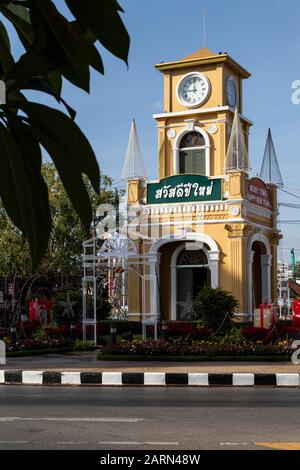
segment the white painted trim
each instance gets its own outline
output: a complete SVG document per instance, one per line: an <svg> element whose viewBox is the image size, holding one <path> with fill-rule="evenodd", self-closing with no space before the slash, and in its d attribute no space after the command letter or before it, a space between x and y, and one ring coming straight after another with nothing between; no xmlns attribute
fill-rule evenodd
<svg viewBox="0 0 300 470"><path fill-rule="evenodd" d="M171 300L171 320L176 321L177 317L177 259L181 251L186 248L186 243L191 242L201 243L200 249L204 251L208 260L208 268L211 274L211 286L215 288L219 286L219 260L220 252L216 243L212 238L205 234L191 234L187 234L187 238L185 239L180 238L176 240L176 238L169 240L160 240L154 244L157 248L157 250L164 244L174 241L183 241L174 251L171 258L170 270L171 282L171 290L170 294ZM209 250L203 245L205 244L209 246ZM197 238L195 241L195 235ZM153 295L152 291L150 295Z"/></svg>
<svg viewBox="0 0 300 470"><path fill-rule="evenodd" d="M153 117L154 119L165 118L174 117L187 116L191 116L199 114L206 114L214 112L222 112L229 111L233 113L234 115L235 109L232 108L228 106L219 106L217 107L203 108L201 109L189 110L173 112L169 112L157 114L154 114ZM242 114L239 114L240 118L241 119L246 122L252 126L253 122Z"/></svg>
<svg viewBox="0 0 300 470"><path fill-rule="evenodd" d="M202 242L207 245L208 245L209 249L214 252L219 252L219 248L216 242L211 237L206 234L203 233L199 234L191 233L187 233L186 239L182 239L182 237L183 236L175 235L170 239L161 239L157 240L153 243L151 248L149 252L149 254L157 254L158 251L164 244L169 243L174 241L191 242L195 241L194 237L197 235L197 242Z"/></svg>
<svg viewBox="0 0 300 470"><path fill-rule="evenodd" d="M173 112L169 112L157 114L154 114L153 117L155 119L171 117L178 117L187 115L191 116L199 114L205 114L213 112L219 112L230 111L233 109L228 106L218 106L220 107L201 108L203 109L189 110Z"/></svg>
<svg viewBox="0 0 300 470"><path fill-rule="evenodd" d="M81 373L79 372L62 372L61 375L61 383L64 385L81 385Z"/></svg>
<svg viewBox="0 0 300 470"><path fill-rule="evenodd" d="M195 121L195 124L199 124L201 125L206 124L221 123L225 123L228 121L224 118L218 118L220 119L215 118L217 119L207 119ZM157 128L160 129L169 129L181 127L184 125L182 124L172 124L168 125L157 125Z"/></svg>
<svg viewBox="0 0 300 470"><path fill-rule="evenodd" d="M102 385L122 385L122 372L102 372Z"/></svg>
<svg viewBox="0 0 300 470"><path fill-rule="evenodd" d="M262 263L264 260L264 266L262 266L262 281L264 284L262 287L262 296L268 297L270 303L272 301L271 296L271 262L272 258L269 241L266 236L261 233L254 233L250 239L248 245L248 304L249 318L252 317L253 311L253 299L252 295L253 285L253 262L254 252L252 248L254 242L257 241L261 243L265 246L267 253L266 255L262 255L267 257L267 264L265 259L262 258Z"/></svg>
<svg viewBox="0 0 300 470"><path fill-rule="evenodd" d="M298 386L300 385L299 374L284 374L276 373L276 385L279 386Z"/></svg>
<svg viewBox="0 0 300 470"><path fill-rule="evenodd" d="M145 372L144 375L144 385L163 386L167 385L166 384L165 377L165 373L153 372Z"/></svg>
<svg viewBox="0 0 300 470"><path fill-rule="evenodd" d="M254 384L254 374L252 373L233 373L233 386L253 386Z"/></svg>
<svg viewBox="0 0 300 470"><path fill-rule="evenodd" d="M205 146L199 147L194 147L194 149L205 149L205 164L206 176L210 176L210 147L211 149L210 139L208 133L203 129L197 126L193 126L193 130L192 130L188 127L182 130L176 137L173 147L173 169L174 175L179 175L179 161L180 147L180 143L183 137L187 134L193 131L196 131L204 137L205 142Z"/></svg>
<svg viewBox="0 0 300 470"><path fill-rule="evenodd" d="M209 386L208 375L208 373L188 373L188 385L191 386Z"/></svg>
<svg viewBox="0 0 300 470"><path fill-rule="evenodd" d="M250 251L252 250L252 246L255 241L261 242L265 247L268 255L271 255L271 252L269 242L266 236L260 233L254 233L250 239L248 247L248 251Z"/></svg>
<svg viewBox="0 0 300 470"><path fill-rule="evenodd" d="M195 108L205 103L208 99L210 95L211 91L211 85L210 81L206 75L202 73L196 71L192 71L184 75L179 81L176 88L176 97L179 103L188 108ZM207 91L204 97L196 102L198 103L190 104L181 98L180 89L183 84L183 82L187 80L187 79L192 76L197 76L201 78L202 80L206 82L207 87Z"/></svg>
<svg viewBox="0 0 300 470"><path fill-rule="evenodd" d="M201 219L197 221L193 220L192 216L188 216L190 217L183 217L180 221L172 222L168 221L168 222L153 223L149 222L148 224L142 224L138 227L144 228L148 228L151 223L151 226L155 227L166 226L182 226L183 223L190 224L187 226L193 225L197 226L198 225L222 224L231 223L243 223L245 219L240 219L236 218L232 219L223 219L221 220L217 219L207 220ZM171 238L172 242L173 238ZM150 239L152 238L147 238Z"/></svg>
<svg viewBox="0 0 300 470"><path fill-rule="evenodd" d="M42 385L43 383L43 371L22 371L22 383L30 385Z"/></svg>

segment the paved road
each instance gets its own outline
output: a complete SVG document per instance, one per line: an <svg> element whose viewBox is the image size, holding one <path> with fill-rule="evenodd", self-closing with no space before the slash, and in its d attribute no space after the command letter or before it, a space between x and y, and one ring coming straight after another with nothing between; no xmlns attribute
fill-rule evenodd
<svg viewBox="0 0 300 470"><path fill-rule="evenodd" d="M8 386L0 386L0 449L131 449L258 449L257 442L300 442L300 394L298 389L230 389L223 388L205 389L169 388L165 389L151 388L99 388L91 387L71 388Z"/></svg>

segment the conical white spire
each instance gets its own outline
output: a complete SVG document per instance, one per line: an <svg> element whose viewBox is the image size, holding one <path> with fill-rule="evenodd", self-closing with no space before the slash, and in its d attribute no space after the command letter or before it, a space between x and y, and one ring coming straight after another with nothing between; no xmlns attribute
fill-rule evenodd
<svg viewBox="0 0 300 470"><path fill-rule="evenodd" d="M122 179L127 179L140 177L141 178L147 178L147 174L145 168L142 154L139 143L135 121L133 118L131 127L128 145L121 176Z"/></svg>
<svg viewBox="0 0 300 470"><path fill-rule="evenodd" d="M261 169L260 174L260 178L266 183L270 183L279 186L283 186L283 181L280 170L274 146L271 131L269 128L268 135L264 155Z"/></svg>
<svg viewBox="0 0 300 470"><path fill-rule="evenodd" d="M244 135L240 121L238 109L236 107L235 111L231 133L230 139L227 152L226 158L225 169L226 173L232 171L249 171L249 167L248 154L245 141Z"/></svg>

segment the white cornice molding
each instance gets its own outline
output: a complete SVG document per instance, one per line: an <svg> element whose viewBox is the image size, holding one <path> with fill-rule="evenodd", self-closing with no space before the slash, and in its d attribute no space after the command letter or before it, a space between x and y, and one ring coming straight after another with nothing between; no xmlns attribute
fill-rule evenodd
<svg viewBox="0 0 300 470"><path fill-rule="evenodd" d="M216 107L198 109L181 111L173 112L169 112L158 114L154 114L152 118L157 119L172 117L188 116L192 116L202 114L208 114L214 112L224 112L229 111L233 113L234 115L234 109L228 106L220 106ZM241 113L239 118L246 122L252 126L253 124L254 123L243 115Z"/></svg>

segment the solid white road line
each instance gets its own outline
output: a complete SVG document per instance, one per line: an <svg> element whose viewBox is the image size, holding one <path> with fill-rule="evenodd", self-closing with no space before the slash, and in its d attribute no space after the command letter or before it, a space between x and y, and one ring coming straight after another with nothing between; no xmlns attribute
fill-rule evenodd
<svg viewBox="0 0 300 470"><path fill-rule="evenodd" d="M27 444L31 441L8 441L10 440L4 441L5 440L0 440L0 444Z"/></svg>
<svg viewBox="0 0 300 470"><path fill-rule="evenodd" d="M159 442L145 441L144 444L151 445L156 445L154 446L160 445L158 446L171 445L179 445L179 443L177 442Z"/></svg>
<svg viewBox="0 0 300 470"><path fill-rule="evenodd" d="M224 442L226 443L221 442L220 445L223 446L245 446L250 445L249 443L245 442L239 443L235 442L231 443L233 442Z"/></svg>
<svg viewBox="0 0 300 470"><path fill-rule="evenodd" d="M158 445L162 446L167 445L179 445L179 443L177 442L158 442L146 441L142 442L130 441L99 441L98 444L101 445L153 445L157 446Z"/></svg>
<svg viewBox="0 0 300 470"><path fill-rule="evenodd" d="M120 423L135 423L147 421L146 418L114 418L110 417L90 418L72 418L50 417L0 417L0 422L6 422L4 423L19 421L41 421L64 422L110 422L115 423L113 422Z"/></svg>

